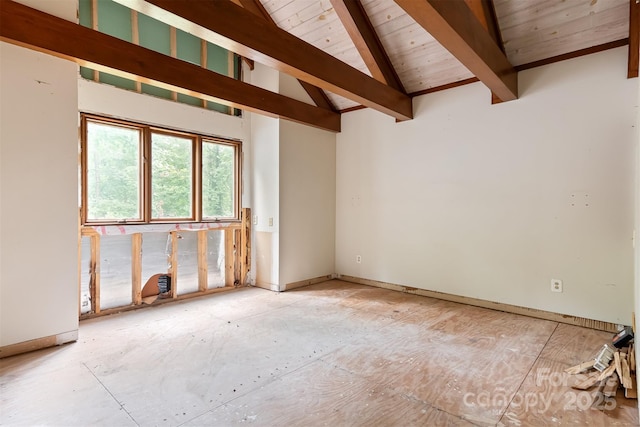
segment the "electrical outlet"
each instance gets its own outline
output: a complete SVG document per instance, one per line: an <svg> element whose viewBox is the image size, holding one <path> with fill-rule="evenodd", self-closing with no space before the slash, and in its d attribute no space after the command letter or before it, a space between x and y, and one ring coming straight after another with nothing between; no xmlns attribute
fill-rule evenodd
<svg viewBox="0 0 640 427"><path fill-rule="evenodd" d="M360 255L356 255L356 263L360 264L362 260L361 256Z"/></svg>
<svg viewBox="0 0 640 427"><path fill-rule="evenodd" d="M563 292L563 285L562 280L558 279L551 279L551 291L554 292L559 292L559 293Z"/></svg>

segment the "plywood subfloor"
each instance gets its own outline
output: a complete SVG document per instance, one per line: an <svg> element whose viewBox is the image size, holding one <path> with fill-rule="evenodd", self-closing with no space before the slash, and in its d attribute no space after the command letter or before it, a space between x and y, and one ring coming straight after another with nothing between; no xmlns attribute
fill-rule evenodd
<svg viewBox="0 0 640 427"><path fill-rule="evenodd" d="M624 399L620 390L609 411L589 409L590 394L573 391L563 369L589 358L612 336L608 333L345 282L333 281L278 294L255 287L82 322L78 343L0 360L0 425L213 426L244 425L276 426L357 425L367 426L496 425L638 425L637 401Z"/></svg>

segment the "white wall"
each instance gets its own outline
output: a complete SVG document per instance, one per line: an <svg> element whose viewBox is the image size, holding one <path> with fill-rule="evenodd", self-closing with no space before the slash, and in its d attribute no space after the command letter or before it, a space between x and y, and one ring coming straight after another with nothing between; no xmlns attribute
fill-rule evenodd
<svg viewBox="0 0 640 427"><path fill-rule="evenodd" d="M0 346L51 336L58 336L59 343L76 338L78 326L78 285L77 254L78 232L78 130L77 95L77 66L73 63L22 48L0 42L0 312ZM21 2L72 21L76 19L76 1L34 0Z"/></svg>
<svg viewBox="0 0 640 427"><path fill-rule="evenodd" d="M343 115L342 133L337 138L337 213L336 261L337 273L629 325L633 304L633 264L634 182L638 86L637 79L626 80L626 48L620 48L519 73L521 99L491 106L489 91L480 83L414 98L415 120L399 123L369 109ZM564 293L550 293L550 278L564 280ZM356 255L362 255L362 264L355 263Z"/></svg>
<svg viewBox="0 0 640 427"><path fill-rule="evenodd" d="M286 289L287 284L335 274L335 207L336 185L335 176L336 134L280 119L280 224L281 228L280 241L280 281L282 290ZM279 86L280 93L306 103L314 104L296 78L280 73Z"/></svg>
<svg viewBox="0 0 640 427"><path fill-rule="evenodd" d="M78 78L78 109L83 112L98 114L181 130L240 140L248 139L250 133L243 118L229 115L148 95L120 89L112 86Z"/></svg>
<svg viewBox="0 0 640 427"><path fill-rule="evenodd" d="M255 276L257 285L277 291L285 291L287 284L333 274L335 269L335 134L283 120L251 114L252 164L252 211L254 223ZM253 84L308 103L313 103L296 79L256 63L256 69L250 73L249 80Z"/></svg>
<svg viewBox="0 0 640 427"><path fill-rule="evenodd" d="M290 283L333 274L335 270L335 198L336 194L335 165L336 134L282 120L280 124L280 220L281 229L280 256L281 263L280 282L285 286Z"/></svg>
<svg viewBox="0 0 640 427"><path fill-rule="evenodd" d="M253 245L255 265L252 269L256 284L269 289L279 290L279 156L279 119L250 113L252 149L251 155L252 173L252 199L251 203L253 220ZM272 91L277 92L279 87L278 72L256 62L255 68L248 76L249 83Z"/></svg>

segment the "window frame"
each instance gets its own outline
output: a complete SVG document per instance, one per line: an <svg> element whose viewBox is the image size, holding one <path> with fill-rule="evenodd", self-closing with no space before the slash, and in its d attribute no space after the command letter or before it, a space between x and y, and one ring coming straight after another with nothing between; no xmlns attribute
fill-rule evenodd
<svg viewBox="0 0 640 427"><path fill-rule="evenodd" d="M180 132L169 131L165 129L156 127L149 127L148 141L149 145L148 157L146 157L148 166L146 184L148 184L148 197L144 199L148 206L145 211L149 214L148 222L153 223L159 222L163 223L170 222L197 222L199 207L197 200L201 198L201 190L197 185L196 177L198 174L198 169L201 169L201 162L196 147L201 144L201 139L197 138L195 134ZM191 210L191 214L189 217L179 218L160 217L156 218L152 215L153 211L152 207L153 197L153 142L152 138L154 134L170 136L191 140Z"/></svg>
<svg viewBox="0 0 640 427"><path fill-rule="evenodd" d="M241 187L240 187L242 180L240 171L241 169L241 143L231 140L214 137L202 137L198 145L199 165L197 180L199 188L198 192L200 196L197 202L201 221L204 222L217 222L216 218L208 217L204 218L202 210L202 197L203 179L202 174L203 170L202 161L202 148L205 143L212 143L220 145L230 146L234 147L234 160L233 165L235 173L234 176L234 187L233 191L234 197L234 217L238 222L241 221L240 211L241 207L240 198L241 200Z"/></svg>
<svg viewBox="0 0 640 427"><path fill-rule="evenodd" d="M164 127L86 113L81 112L80 141L80 165L81 183L80 202L81 224L86 226L99 225L126 225L165 223L229 223L240 222L241 192L242 175L241 164L242 141L182 131ZM140 191L139 198L141 218L133 220L88 219L88 170L87 159L88 123L93 123L123 127L140 131L139 168ZM153 133L192 139L191 177L192 189L191 199L192 207L190 216L186 218L152 218L152 137ZM203 171L202 158L202 146L206 143L211 143L234 147L233 172L234 183L233 194L233 215L228 217L203 217L202 206L202 175Z"/></svg>

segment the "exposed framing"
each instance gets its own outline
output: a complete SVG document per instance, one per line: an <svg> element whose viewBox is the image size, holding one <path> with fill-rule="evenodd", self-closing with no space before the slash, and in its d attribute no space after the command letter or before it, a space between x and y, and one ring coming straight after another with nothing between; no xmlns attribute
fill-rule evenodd
<svg viewBox="0 0 640 427"><path fill-rule="evenodd" d="M139 45L139 31L138 16L138 12L134 10L131 10L131 15L132 37L132 41L135 45ZM136 92L141 93L142 91L142 83L139 81L135 81ZM92 14L94 9L92 8ZM96 14L97 16L97 11Z"/></svg>
<svg viewBox="0 0 640 427"><path fill-rule="evenodd" d="M92 29L96 31L99 31L98 24L98 6L97 4L98 0L91 0L91 4L92 10L91 19ZM93 80L97 82L100 80L99 74L101 73L97 70L93 70ZM137 11L136 13L136 19L137 17Z"/></svg>
<svg viewBox="0 0 640 427"><path fill-rule="evenodd" d="M243 207L241 216L248 219L239 223L228 223L214 229L191 231L171 231L171 252L168 256L169 265L166 272L160 272L170 275L172 280L172 288L169 297L155 300L154 305L206 295L225 291L246 285L247 275L250 269L251 233L251 210ZM130 234L132 246L131 253L131 270L132 304L125 306L101 310L100 301L100 249L101 235L92 227L81 227L81 236L90 237L90 282L91 312L80 315L80 319L84 319L136 309L144 307L141 296L142 271L142 260L141 251L144 234L138 232ZM178 274L179 233L197 233L198 291L185 294L178 294L179 287ZM208 284L207 238L210 232L224 232L225 240L225 283L224 287L209 289Z"/></svg>
<svg viewBox="0 0 640 427"><path fill-rule="evenodd" d="M215 137L185 132L90 114L81 113L81 193L82 197L81 216L81 223L86 225L119 224L135 224L189 222L241 222L241 217L240 205L241 201L241 155L242 147L241 142ZM141 165L139 178L141 183L140 206L140 218L136 220L121 221L93 220L88 220L88 207L87 132L87 122L109 124L139 130L141 135L141 146L139 164ZM192 139L192 157L191 180L192 184L191 205L192 216L185 218L152 218L152 164L153 160L152 145L152 137L155 133ZM202 145L212 143L233 147L235 152L233 161L234 173L234 213L232 217L209 218L204 216L202 210Z"/></svg>
<svg viewBox="0 0 640 427"><path fill-rule="evenodd" d="M159 223L175 223L179 220L151 220L150 197L152 149L151 138L153 134L162 134L187 138L192 143L192 185L194 189L192 205L202 221L202 144L212 143L234 147L233 167L235 172L234 181L235 217L205 221L218 223L213 228L196 230L180 230L179 223L169 232L171 248L167 256L167 271L159 271L154 274L167 274L171 277L172 285L169 295L157 300L152 304L159 304L224 291L245 285L250 267L251 233L250 208L240 209L241 179L241 142L205 136L89 114L81 114L81 126L82 132L81 145L82 193L84 202L87 192L86 147L87 123L91 121L98 123L110 124L140 130L141 146L140 154L141 169L140 174L143 184L141 204L146 205L143 215L147 222L128 223L128 230L122 229L121 233L130 234L131 242L131 304L124 306L106 309L101 308L101 280L100 263L101 233L106 231L102 228L110 223L92 223L87 226L80 226L80 239L84 236L90 238L89 283L89 292L91 303L90 312L82 314L79 297L79 317L84 319L143 307L142 290L142 245L145 231L144 224ZM197 291L184 294L178 294L181 284L178 279L179 232L197 233ZM208 249L208 235L212 232L224 232L224 287L209 289L207 249ZM83 203L82 216L86 217L86 203ZM80 252L82 247L79 242L79 259L82 259ZM80 293L82 280L78 280ZM194 218L184 221L193 222Z"/></svg>
<svg viewBox="0 0 640 427"><path fill-rule="evenodd" d="M75 62L81 66L99 70L132 80L154 85L167 90L174 90L180 93L205 99L221 104L273 117L277 117L335 132L340 132L340 114L313 106L301 101L204 69L199 65L176 59L57 17L10 0L2 0L0 11L0 40Z"/></svg>
<svg viewBox="0 0 640 427"><path fill-rule="evenodd" d="M241 214L241 219L240 240L239 238L240 248L239 254L240 260L240 285L244 285L246 282L247 274L249 270L251 263L250 255L251 251L251 241L250 237L251 225L251 215L249 209L244 209Z"/></svg>
<svg viewBox="0 0 640 427"><path fill-rule="evenodd" d="M225 286L230 287L234 286L236 273L235 262L235 243L236 235L235 231L225 232Z"/></svg>
<svg viewBox="0 0 640 427"><path fill-rule="evenodd" d="M170 27L170 54L172 58L177 58L177 32L175 27L171 26ZM172 100L177 102L178 100L178 95L176 91L172 91L171 94L171 98Z"/></svg>
<svg viewBox="0 0 640 427"><path fill-rule="evenodd" d="M207 69L208 53L208 49L206 40L200 39L201 61L201 66L203 69ZM207 108L209 102L205 99L201 99L201 104L203 108Z"/></svg>
<svg viewBox="0 0 640 427"><path fill-rule="evenodd" d="M90 268L90 283L89 281L91 304L91 311L96 314L100 314L100 253L99 236L96 232L90 235L90 248L91 253Z"/></svg>
<svg viewBox="0 0 640 427"><path fill-rule="evenodd" d="M130 9L131 19L131 42L139 47L140 44L140 37L138 11L134 9ZM170 57L177 58L178 49L177 36L177 30L174 26L169 26L170 31L169 35L170 39ZM91 0L91 29L99 31L98 23L99 21L98 0ZM202 68L207 69L207 40L200 39L201 48L200 51ZM235 78L235 54L228 50L228 77ZM142 93L142 81L134 81L136 93ZM179 102L177 91L170 91L171 101ZM93 70L93 81L100 82L100 72L97 70ZM229 115L236 115L239 110L229 105L227 108ZM204 108L208 107L208 100L200 98L200 106Z"/></svg>
<svg viewBox="0 0 640 427"><path fill-rule="evenodd" d="M142 233L134 233L131 238L132 240L131 250L132 284L132 300L134 305L140 305L142 302L141 290L142 272Z"/></svg>
<svg viewBox="0 0 640 427"><path fill-rule="evenodd" d="M171 253L168 258L169 264L169 268L168 273L171 277L171 290L170 294L172 299L178 298L177 289L179 285L178 276L178 233L179 232L175 231L170 232L171 246Z"/></svg>
<svg viewBox="0 0 640 427"><path fill-rule="evenodd" d="M208 265L207 260L208 240L207 242L208 233L205 229L197 232L197 247L198 253L197 257L198 273L198 288L199 292L203 292L207 290L208 286Z"/></svg>
<svg viewBox="0 0 640 427"><path fill-rule="evenodd" d="M143 11L147 15L188 32L238 54L258 61L277 70L354 101L400 120L408 120L413 118L413 110L410 97L378 81L314 46L309 44L287 32L271 25L262 18L230 1L203 0L195 2L179 2L168 0L114 0L119 3L136 10ZM261 37L255 37L256 31Z"/></svg>

